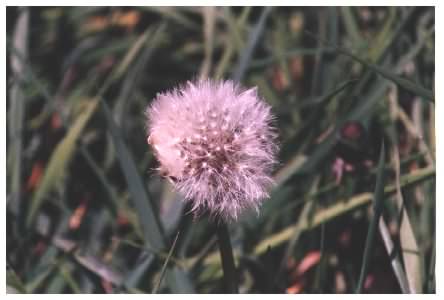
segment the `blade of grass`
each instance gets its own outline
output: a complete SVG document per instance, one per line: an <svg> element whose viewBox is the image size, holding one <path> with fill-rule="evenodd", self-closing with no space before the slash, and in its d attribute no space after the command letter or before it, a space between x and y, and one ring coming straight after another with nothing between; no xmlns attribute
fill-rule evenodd
<svg viewBox="0 0 444 300"><path fill-rule="evenodd" d="M230 62L233 55L234 55L235 51L233 43L230 42L232 41L227 40L226 42L226 46L223 53L222 58L220 59L215 71L214 77L216 80L220 80L223 76L228 68ZM241 15L237 21L237 23L238 27L242 27L246 25L245 24L251 11L251 7L245 7L243 10Z"/></svg>
<svg viewBox="0 0 444 300"><path fill-rule="evenodd" d="M64 279L68 285L74 293L78 294L82 293L82 291L80 287L74 278L73 274L72 276L72 271L66 263L67 262L60 262L58 265L59 270L60 274Z"/></svg>
<svg viewBox="0 0 444 300"><path fill-rule="evenodd" d="M155 256L150 253L143 252L139 257L136 264L134 268L130 269L130 271L126 275L124 281L124 285L126 289L130 291L137 286L139 282L148 269L152 264L154 262Z"/></svg>
<svg viewBox="0 0 444 300"><path fill-rule="evenodd" d="M113 69L112 73L108 76L98 92L98 97L104 96L104 94L114 82L123 76L128 69L129 66L132 62L137 56L136 54L141 50L143 46L148 40L150 34L150 30L147 29L135 42L126 54L123 59L116 68ZM156 33L163 30L166 25L164 22L157 30Z"/></svg>
<svg viewBox="0 0 444 300"><path fill-rule="evenodd" d="M108 131L111 136L113 142L116 149L117 157L127 182L129 191L132 196L131 198L139 215L139 221L143 227L145 240L150 246L150 247L158 251L164 248L164 237L158 221L156 215L152 201L148 196L143 184L132 155L126 145L107 105L105 101L100 99L101 109L104 114L107 124Z"/></svg>
<svg viewBox="0 0 444 300"><path fill-rule="evenodd" d="M307 157L303 155L300 154L295 156L286 163L285 166L279 169L274 176L274 179L276 184L276 188L280 187L288 179L299 169L306 163L307 159Z"/></svg>
<svg viewBox="0 0 444 300"><path fill-rule="evenodd" d="M354 196L349 199L338 200L336 204L315 213L311 224L303 223L304 230L316 227L356 208L370 203L372 199L372 193L363 193ZM259 254L265 252L267 248L271 246L275 247L286 241L291 237L291 233L296 225L291 225L259 243L255 248L254 253ZM404 187L410 186L435 176L435 168L424 168L411 173L402 177L400 185ZM386 195L392 194L396 191L396 187L393 185L388 185L384 191Z"/></svg>
<svg viewBox="0 0 444 300"><path fill-rule="evenodd" d="M432 248L432 255L430 261L429 269L427 278L426 282L427 292L430 293L436 293L435 273L436 253L436 244L434 240Z"/></svg>
<svg viewBox="0 0 444 300"><path fill-rule="evenodd" d="M298 201L293 201L276 214L282 214L289 210L292 210L308 201L313 201L318 198L325 194L333 192L340 187L334 182L330 183L325 185L319 188L319 190L315 192L312 196L307 199L302 199ZM404 166L414 161L418 161L426 154L422 153L414 154L404 159L400 164ZM370 174L376 174L377 166L369 170ZM393 167L387 163L385 167L386 171L390 171ZM273 195L274 191L278 190L274 189L271 195ZM280 181L276 181L278 185ZM279 189L282 191L284 188ZM279 178L276 175L275 178ZM268 204L264 204L264 206L266 205ZM272 201L275 202L277 201Z"/></svg>
<svg viewBox="0 0 444 300"><path fill-rule="evenodd" d="M320 253L320 258L319 265L316 270L315 279L315 285L314 283L315 290L318 290L320 294L321 293L322 293L325 280L325 277L327 265L327 259L325 258L329 257L325 255L325 241L326 225L327 224L323 223L320 229L321 231L319 251Z"/></svg>
<svg viewBox="0 0 444 300"><path fill-rule="evenodd" d="M12 269L8 269L6 273L6 285L12 287L16 290L16 292L24 294L27 293L26 287L25 286L23 282L18 276Z"/></svg>
<svg viewBox="0 0 444 300"><path fill-rule="evenodd" d="M51 264L45 270L41 272L32 280L26 283L25 288L27 292L32 294L36 292L36 291L53 271L55 267L55 264Z"/></svg>
<svg viewBox="0 0 444 300"><path fill-rule="evenodd" d="M279 268L275 275L275 280L273 285L275 286L281 273L284 269L287 264L290 257L302 233L301 227L303 223L310 223L310 217L313 217L312 213L314 206L315 201L307 201L304 206L298 217L298 223L294 228L294 232L292 233L292 237L289 241L283 257L280 263ZM315 193L318 188L319 181L320 177L318 175L315 179L309 193L309 196L314 193Z"/></svg>
<svg viewBox="0 0 444 300"><path fill-rule="evenodd" d="M9 44L11 52L15 54L20 61L26 67L26 71L31 81L37 88L41 94L45 99L49 103L53 103L57 97L57 96L52 97L45 86L34 73L29 63L27 63L25 58L10 42ZM96 172L96 175L100 173L101 171L93 161L87 149L80 140L78 140L80 148L80 154L82 154L90 165L92 169ZM121 71L119 76L112 75L113 73L109 76L100 90L100 93L104 93L109 86L122 75ZM105 177L99 175L99 180L104 184L104 188L109 192L111 191L108 187L107 181ZM62 117L62 126L66 129L68 129L68 124L66 124L66 120ZM116 68L123 70L123 67L121 67L123 63L128 64L128 59L124 59L122 63ZM130 57L134 58L134 55ZM110 198L113 199L113 197Z"/></svg>
<svg viewBox="0 0 444 300"><path fill-rule="evenodd" d="M396 145L393 151L393 157L395 172L396 196L396 201L397 207L400 213L400 236L401 248L409 286L411 293L422 293L421 263L421 259L419 249L407 211L405 206L400 183L400 167L399 152Z"/></svg>
<svg viewBox="0 0 444 300"><path fill-rule="evenodd" d="M322 41L325 46L331 47L339 53L344 55L358 62L374 72L391 81L405 89L430 101L434 102L434 96L432 91L426 89L411 81L396 75L400 66L404 64L404 61L410 61L424 45L425 41L434 33L434 28L429 30L425 30L424 34L420 36L418 41L414 47L403 57L399 60L399 64L393 69L397 70L394 73L389 71L385 68L380 67L375 63L368 62L347 50L343 48L331 44L325 41ZM377 53L380 59L385 56L389 47L396 39L397 35L393 34L385 46ZM413 11L413 10L408 12L403 21L396 30L396 32L400 32L403 30ZM319 37L309 31L305 31L307 35L319 41ZM367 81L369 77L367 73L364 77L363 83ZM361 89L363 85L358 85L357 90Z"/></svg>
<svg viewBox="0 0 444 300"><path fill-rule="evenodd" d="M396 8L394 7L388 7L388 16L382 28L378 33L374 40L371 44L368 52L368 56L371 61L375 61L374 58L380 57L380 55L393 39L392 35L395 31L393 29L396 24L395 20L396 21L400 21L397 19Z"/></svg>
<svg viewBox="0 0 444 300"><path fill-rule="evenodd" d="M186 28L194 30L200 30L200 26L197 24L184 14L180 12L180 10L173 7L161 7L152 6L148 7L143 7L144 10L150 11L154 13L158 13L159 14L166 19L170 19L177 23L178 25L182 25Z"/></svg>
<svg viewBox="0 0 444 300"><path fill-rule="evenodd" d="M235 47L235 49L239 52L241 52L245 45L238 27L236 24L235 19L232 14L231 9L233 8L229 7L223 7L223 15L225 19L225 23L227 24L231 38L231 42Z"/></svg>
<svg viewBox="0 0 444 300"><path fill-rule="evenodd" d="M264 68L268 66L281 60L285 60L293 57L302 56L313 56L320 53L330 53L335 49L326 47L321 47L319 48L299 48L292 50L287 50L276 54L271 57L262 59L256 59L251 61L249 69L257 68L260 69Z"/></svg>
<svg viewBox="0 0 444 300"><path fill-rule="evenodd" d="M79 149L95 174L98 179L101 183L108 197L104 200L108 203L107 207L109 208L111 214L115 217L117 217L118 213L119 201L117 193L115 188L109 181L106 177L105 173L99 166L88 151L83 146Z"/></svg>
<svg viewBox="0 0 444 300"><path fill-rule="evenodd" d="M77 118L65 136L56 147L45 170L42 180L32 198L26 221L27 228L31 226L37 214L38 210L49 192L58 184L64 180L66 176L66 170L75 152L76 144L80 137L80 136L97 107L97 99L93 99L86 103L83 111Z"/></svg>
<svg viewBox="0 0 444 300"><path fill-rule="evenodd" d="M263 10L261 15L258 21L250 33L248 42L238 61L238 66L235 70L233 74L233 80L236 82L241 82L249 64L253 54L255 48L258 42L263 30L265 26L265 23L268 17L272 10L272 7L265 7Z"/></svg>
<svg viewBox="0 0 444 300"><path fill-rule="evenodd" d="M276 30L272 36L272 44L273 42L272 54L275 56L282 57L284 52L288 47L288 37L289 33L287 30L287 21L284 19L276 19L275 22ZM294 87L289 65L287 59L280 59L277 63L281 71L282 77L282 81L288 84L287 88L294 90ZM300 110L293 110L292 114L293 122L296 127L299 122L300 118Z"/></svg>
<svg viewBox="0 0 444 300"><path fill-rule="evenodd" d="M155 50L159 47L167 27L167 23L163 23L157 27L151 35L151 30L146 30L128 52L121 64L116 72L116 76L117 78L128 71L128 73L123 82L122 87L113 110L114 115L118 125L122 125L125 117L125 107L127 107L129 103L133 93L140 81L139 79L141 74L147 65ZM137 59L136 58L139 52L142 52ZM146 45L146 49L142 48ZM133 63L132 67L129 66Z"/></svg>
<svg viewBox="0 0 444 300"><path fill-rule="evenodd" d="M363 41L361 37L362 35L359 31L358 25L356 21L356 19L353 13L352 9L355 9L355 7L343 6L341 7L340 8L341 14L340 14L344 22L345 28L348 33L348 35L351 39L353 44L358 46L359 48L363 43Z"/></svg>
<svg viewBox="0 0 444 300"><path fill-rule="evenodd" d="M165 259L168 257L168 253L164 251L160 252L157 252L153 249L151 249L146 245L139 244L133 241L124 239L117 238L113 238L113 241L121 243L135 248L140 250L144 253L150 253L155 254L161 258ZM177 266L181 268L186 268L187 266L184 262L180 260L179 256L172 256L168 259Z"/></svg>
<svg viewBox="0 0 444 300"><path fill-rule="evenodd" d="M405 271L401 262L401 258L398 252L394 252L394 244L391 238L389 230L383 218L381 218L379 222L379 230L384 243L386 249L391 261L392 268L394 272L400 286L402 293L409 294L410 292L409 286L405 272Z"/></svg>
<svg viewBox="0 0 444 300"><path fill-rule="evenodd" d="M61 294L64 290L66 287L66 283L64 279L56 274L57 275L53 276L52 277L49 281L45 290L45 293L48 294Z"/></svg>
<svg viewBox="0 0 444 300"><path fill-rule="evenodd" d="M369 116L369 112L374 108L377 102L381 100L388 87L388 82L380 82L375 84L375 88L371 89L370 93L366 98L364 104L357 106L347 114L347 116L339 120L334 130L318 145L314 151L308 158L305 163L300 166L299 168L294 170L292 175L291 173L288 178L289 179L296 175L302 175L310 172L320 164L327 156L329 154L336 143L336 136L338 128L340 128L345 121L350 120L359 120L363 121Z"/></svg>
<svg viewBox="0 0 444 300"><path fill-rule="evenodd" d="M349 57L375 72L385 78L393 82L399 86L415 94L433 102L434 102L434 96L433 92L411 81L400 76L396 75L389 71L384 68L372 63L370 63L363 59L342 48L336 48L337 52L345 55Z"/></svg>
<svg viewBox="0 0 444 300"><path fill-rule="evenodd" d="M24 62L18 57L17 52L26 58L28 53L28 38L29 12L29 8L21 8L19 11L19 16L15 25L13 36L13 48L18 50L11 53L10 60L12 73L15 80L12 85L9 92L10 100L10 115L8 119L9 138L8 141L8 161L12 155L12 166L10 166L11 178L10 195L12 195L11 208L16 214L20 213L21 202L22 160L22 136L25 107L25 96L22 89L25 81Z"/></svg>
<svg viewBox="0 0 444 300"><path fill-rule="evenodd" d="M166 269L169 261L174 251L180 232L178 231L175 237L171 247L163 265L161 270L159 278L153 290L152 289L152 294L156 294L159 290L162 280L165 274Z"/></svg>
<svg viewBox="0 0 444 300"><path fill-rule="evenodd" d="M409 132L411 136L418 140L420 150L425 153L426 153L425 160L426 160L428 164L433 165L435 164L434 157L431 150L424 140L423 133L419 132L417 128L413 122L404 110L403 108L396 104L396 108L395 108L397 115L398 119L402 122L407 131Z"/></svg>
<svg viewBox="0 0 444 300"><path fill-rule="evenodd" d="M368 113L383 96L389 86L389 81L381 82L381 80L375 82L372 88L368 88L371 92L366 96L360 95L361 100L351 112L342 120L356 120L364 118ZM334 146L334 136L341 123L340 121L335 130L320 144L303 165L293 171L295 172L288 177L289 178L298 173L303 174L309 172L315 168L326 156ZM409 60L410 62L419 52L424 45L426 39L423 37L417 44L394 65L395 73L399 72ZM353 91L353 94L360 94L361 87L361 83L366 82L369 76L364 75L357 85L356 91ZM397 28L397 32L400 32L404 27L411 14L412 11L410 11L401 25ZM309 36L313 37L319 41L318 37L311 33L306 31ZM336 49L338 48L325 42L323 43L326 45ZM386 54L384 50L381 54L382 55ZM391 42L392 44L395 39L393 38Z"/></svg>
<svg viewBox="0 0 444 300"><path fill-rule="evenodd" d="M125 56L119 65L115 70L115 72L113 72L113 77L111 77L111 80L115 80L121 76L126 72L130 65L132 63L148 41L152 31L150 27L144 31L127 52Z"/></svg>
<svg viewBox="0 0 444 300"><path fill-rule="evenodd" d="M298 153L286 163L275 175L276 184L276 188L283 184L297 172L306 169L310 164L307 157L299 153ZM319 110L314 110L307 118L308 121L295 132L288 140L282 148L281 153L290 152L297 145L302 136L306 136L309 129L313 122L317 122L320 116ZM339 87L328 92L324 95L304 101L299 104L302 107L322 104L327 105L325 104L346 88L357 81L357 79L352 79L342 83ZM316 163L326 155L333 145L333 139L330 138L331 145L330 143L321 144L324 151L317 153L309 158L313 160L312 163Z"/></svg>
<svg viewBox="0 0 444 300"><path fill-rule="evenodd" d="M357 82L360 79L354 78L341 83L337 88L336 88L331 91L328 92L324 95L303 101L299 104L302 108L303 107L322 104L327 101L334 97L342 91Z"/></svg>
<svg viewBox="0 0 444 300"><path fill-rule="evenodd" d="M375 43L375 47L369 50L369 60L377 64L381 63L387 57L395 42L401 37L403 32L415 10L415 8L411 8L402 18L398 23L397 27L393 30L391 30L391 34L385 39L385 43L381 46ZM352 92L352 96L358 97L361 94L363 89L368 82L372 78L373 72L368 68L364 74L363 73L362 80L356 86Z"/></svg>
<svg viewBox="0 0 444 300"><path fill-rule="evenodd" d="M374 214L369 227L367 236L365 246L363 257L363 261L359 278L358 284L356 289L356 293L362 293L365 278L367 274L367 270L371 259L376 232L376 229L379 223L383 209L384 193L385 169L384 170L385 160L385 153L384 140L382 143L379 161L377 174L376 179L376 183L373 201L374 203Z"/></svg>
<svg viewBox="0 0 444 300"><path fill-rule="evenodd" d="M187 276L187 273L183 272L180 268L176 267L172 267L166 274L166 279L168 282L170 289L171 293L178 294L196 294L196 292L193 286L193 282L191 281L190 276Z"/></svg>
<svg viewBox="0 0 444 300"><path fill-rule="evenodd" d="M127 53L117 68L112 74L107 82L113 82L120 78L126 73L118 96L113 108L114 118L118 126L124 126L125 122L122 121L125 119L126 109L131 101L128 99L132 99L132 95L140 81L139 79L141 74L150 60L155 50L160 44L166 28L167 23L163 23L154 30L147 29L137 40ZM105 169L109 169L113 163L115 158L114 148L111 145L112 142L108 136L107 140L107 144L105 152L104 165ZM124 128L122 128L123 132L125 133Z"/></svg>
<svg viewBox="0 0 444 300"><path fill-rule="evenodd" d="M122 284L123 279L122 274L114 270L100 259L97 257L90 255L85 255L81 254L79 250L74 251L74 257L77 263L78 263L101 278L110 282L118 286Z"/></svg>
<svg viewBox="0 0 444 300"><path fill-rule="evenodd" d="M215 16L216 12L216 7L202 7L202 16L204 20L204 26L203 30L204 40L204 58L200 67L199 78L205 79L209 77L210 71L212 66L214 45L214 36L216 20Z"/></svg>
<svg viewBox="0 0 444 300"><path fill-rule="evenodd" d="M120 242L136 248L142 250L141 259L136 264L136 268L128 273L131 273L126 278L124 284L128 291L132 291L144 274L149 266L153 262L154 256L149 254L155 254L162 258L167 259L167 258L176 266L171 267L166 273L167 280L169 284L170 288L173 293L195 293L193 286L188 276L181 270L186 269L191 269L191 266L187 265L185 261L171 255L168 258L168 253L162 252L156 252L146 246L138 244L129 240L116 239Z"/></svg>

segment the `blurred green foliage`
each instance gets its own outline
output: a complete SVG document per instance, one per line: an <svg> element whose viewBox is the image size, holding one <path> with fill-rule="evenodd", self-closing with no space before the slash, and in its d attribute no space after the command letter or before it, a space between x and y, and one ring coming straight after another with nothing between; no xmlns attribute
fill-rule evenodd
<svg viewBox="0 0 444 300"><path fill-rule="evenodd" d="M242 293L346 293L360 291L367 293L434 293L435 230L434 23L434 7L204 7L37 7L29 8L7 7L7 285L9 293L206 293L223 292L222 272L212 223L205 218L195 219L167 182L154 172L157 164L146 142L144 110L157 93L198 77L233 78L246 86L258 86L259 92L273 107L280 136L279 165L275 174L276 184L258 215L250 212L229 227L240 279L239 286ZM385 160L376 168L383 139L385 144ZM378 203L377 213L373 214L372 198ZM366 234L371 223L373 228L367 244Z"/></svg>

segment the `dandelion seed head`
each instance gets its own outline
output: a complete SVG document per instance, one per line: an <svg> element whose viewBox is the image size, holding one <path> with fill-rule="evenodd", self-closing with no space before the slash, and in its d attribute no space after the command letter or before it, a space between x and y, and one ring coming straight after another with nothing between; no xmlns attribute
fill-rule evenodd
<svg viewBox="0 0 444 300"><path fill-rule="evenodd" d="M276 142L276 132L272 125L273 118L270 107L257 94L256 88L245 90L231 81L216 82L209 80L202 80L195 82L190 82L179 88L158 94L146 111L148 135L148 143L153 147L154 153L160 164L160 173L174 179L173 183L175 187L191 204L193 211L197 214L207 211L213 216L220 217L227 221L236 220L244 209L253 209L257 210L262 200L268 197L267 191L272 184L271 172L276 162L275 158L278 150Z"/></svg>

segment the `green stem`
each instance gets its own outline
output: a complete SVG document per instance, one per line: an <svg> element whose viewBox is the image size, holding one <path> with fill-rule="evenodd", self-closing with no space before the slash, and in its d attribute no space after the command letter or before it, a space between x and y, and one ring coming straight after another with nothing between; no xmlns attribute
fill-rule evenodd
<svg viewBox="0 0 444 300"><path fill-rule="evenodd" d="M230 238L227 226L225 223L221 222L222 223L217 224L216 229L217 234L220 253L224 275L224 279L227 292L235 294L238 293L237 275Z"/></svg>

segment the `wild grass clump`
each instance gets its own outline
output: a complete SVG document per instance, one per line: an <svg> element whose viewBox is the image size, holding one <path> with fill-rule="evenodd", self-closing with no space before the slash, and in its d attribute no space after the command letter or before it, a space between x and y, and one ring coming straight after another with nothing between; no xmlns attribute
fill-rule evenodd
<svg viewBox="0 0 444 300"><path fill-rule="evenodd" d="M220 7L216 8L180 7L7 7L7 292L34 293L227 293L214 231L231 244L240 293L435 293L435 172L434 41L435 12L433 7ZM258 89L229 93L211 105L218 114L215 127L229 126L231 135L216 135L214 146L242 149L244 157L225 155L213 162L200 161L199 167L210 167L225 175L223 184L213 175L191 187L178 187L185 193L177 193L170 183L183 183L188 161L167 157L166 180L155 171L165 158L148 145L145 111L157 94L207 77L217 83L232 79L236 85ZM195 138L188 126L198 123L205 100L192 102L188 116L183 110L168 114L175 127L151 138L150 144L165 147L162 138L184 132ZM237 220L222 231L206 217L196 218L191 212L193 208L212 207L214 214ZM226 140L237 134L238 127L255 129L241 144ZM236 181L223 172L224 166L248 166ZM240 96L249 98L248 113L226 101ZM196 155L196 149L183 145L181 155ZM230 109L237 122L224 120L224 108ZM268 128L271 115L275 116L272 130ZM260 206L259 212L242 210Z"/></svg>

